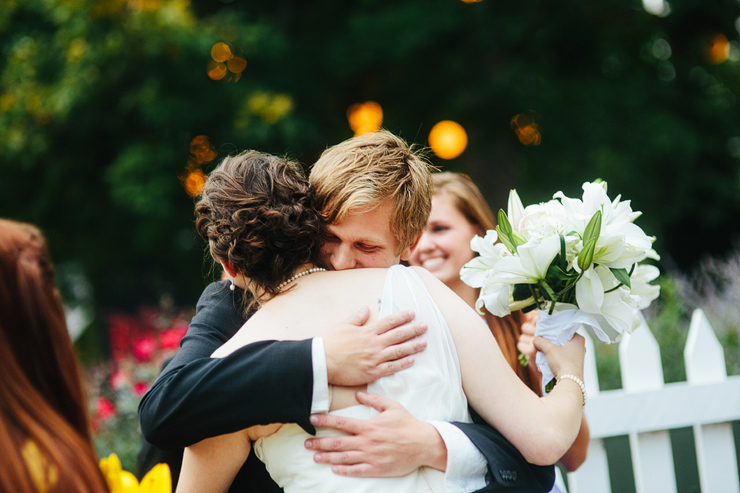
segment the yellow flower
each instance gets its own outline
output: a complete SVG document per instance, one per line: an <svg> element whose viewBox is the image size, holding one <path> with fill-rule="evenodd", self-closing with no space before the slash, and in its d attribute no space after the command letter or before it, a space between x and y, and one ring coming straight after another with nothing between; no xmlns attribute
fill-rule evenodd
<svg viewBox="0 0 740 493"><path fill-rule="evenodd" d="M99 465L109 487L110 493L122 493L123 489L121 476L122 472L121 462L117 455L114 453L107 458L101 459Z"/></svg>
<svg viewBox="0 0 740 493"><path fill-rule="evenodd" d="M169 466L165 463L159 463L152 468L143 478L138 489L139 493L170 493L172 489L171 476Z"/></svg>
<svg viewBox="0 0 740 493"><path fill-rule="evenodd" d="M171 493L172 489L170 469L167 464L161 463L154 466L144 477L140 484L134 475L128 471L122 470L120 460L114 452L107 458L101 459L100 463L100 467L108 484L111 493Z"/></svg>

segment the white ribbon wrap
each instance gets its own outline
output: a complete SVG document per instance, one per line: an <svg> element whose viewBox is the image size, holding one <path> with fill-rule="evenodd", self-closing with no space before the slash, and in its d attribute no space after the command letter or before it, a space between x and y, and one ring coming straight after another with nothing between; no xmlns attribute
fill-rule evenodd
<svg viewBox="0 0 740 493"><path fill-rule="evenodd" d="M578 309L570 304L568 309L562 309L550 315L545 310L540 310L536 326L536 336L541 336L552 343L561 346L570 341L581 326L590 327L595 335L603 342L610 343L610 339L602 329L598 320L593 316ZM544 353L538 351L536 355L536 364L542 375L542 394L546 395L545 386L554 378L554 374L549 367Z"/></svg>

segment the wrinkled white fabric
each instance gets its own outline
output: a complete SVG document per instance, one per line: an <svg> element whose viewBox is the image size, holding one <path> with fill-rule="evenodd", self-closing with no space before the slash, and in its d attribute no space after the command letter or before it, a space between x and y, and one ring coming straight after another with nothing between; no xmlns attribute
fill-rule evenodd
<svg viewBox="0 0 740 493"><path fill-rule="evenodd" d="M402 310L415 310L417 322L426 322L429 328L424 337L428 341L427 349L415 356L415 364L410 368L368 385L368 392L383 395L400 403L415 417L423 421L432 420L470 422L467 401L463 391L459 363L453 341L446 323L418 275L411 269L399 265L389 269L386 277L379 315L383 317ZM276 433L256 441L254 447L257 456L263 461L274 480L288 493L308 492L341 493L350 491L354 493L393 491L417 493L445 491L445 473L429 468L422 468L411 474L397 478L351 478L333 474L329 465L318 464L313 461L313 452L304 448L304 441L311 436L294 424L285 424ZM368 420L378 414L374 409L358 405L335 411L330 414ZM341 435L338 431L318 428L317 437Z"/></svg>
<svg viewBox="0 0 740 493"><path fill-rule="evenodd" d="M541 336L550 342L557 345L563 345L570 341L582 325L591 328L594 334L605 343L609 343L610 339L602 329L596 318L576 308L554 312L551 316L546 311L540 310L536 326L536 335ZM545 396L545 386L553 379L554 375L547 363L545 355L538 351L536 355L536 363L542 375L542 391Z"/></svg>

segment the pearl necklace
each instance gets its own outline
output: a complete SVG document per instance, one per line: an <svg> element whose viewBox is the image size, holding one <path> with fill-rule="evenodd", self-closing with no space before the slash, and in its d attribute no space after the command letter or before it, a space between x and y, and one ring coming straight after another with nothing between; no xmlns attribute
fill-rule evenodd
<svg viewBox="0 0 740 493"><path fill-rule="evenodd" d="M285 286L295 280L303 276L316 272L322 271L326 271L326 268L315 267L310 269L309 269L296 274L280 284L278 287L278 292Z"/></svg>

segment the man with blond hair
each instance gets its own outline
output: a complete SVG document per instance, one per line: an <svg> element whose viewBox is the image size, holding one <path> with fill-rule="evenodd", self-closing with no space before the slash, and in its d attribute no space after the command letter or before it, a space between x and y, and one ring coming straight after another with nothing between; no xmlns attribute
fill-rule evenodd
<svg viewBox="0 0 740 493"><path fill-rule="evenodd" d="M381 412L370 420L362 421L328 415L329 385L361 385L403 369L413 362L412 354L424 348L418 336L425 328L409 325L387 330L409 317L362 326L367 313L317 340L302 341L302 366L289 358L300 358L295 351L277 366L255 348L246 350L256 371L266 384L245 383L227 363L220 369L216 364L185 357L169 365L143 400L139 412L145 438L156 445L182 447L209 437L271 422L296 422L312 434L315 425L338 429L349 435L307 440L305 447L316 452L315 461L332 465L335 473L360 477L401 476L426 465L444 471L447 491L549 491L555 478L553 468L529 465L514 447L486 423L426 423L415 419L396 402L378 395L358 394L359 401ZM431 209L431 165L400 138L384 130L349 139L324 151L308 177L315 196L315 204L326 220L328 233L321 255L327 266L337 270L371 267L388 267L408 259L425 226ZM199 336L212 339L210 345L201 343L197 354L204 355L226 333L234 334L245 320L233 316L234 306L222 298L201 311L211 324ZM248 491L281 491L268 478ZM244 470L255 478L266 473L248 460ZM244 402L238 397L249 393L263 397L258 405ZM350 380L336 377L345 367L354 377ZM356 354L371 362L357 370ZM218 396L211 391L230 387L234 392ZM272 342L267 349L273 351L289 342ZM363 353L357 346L360 339L365 350L371 342L373 348ZM279 387L276 375L291 383ZM257 344L246 346L223 360L231 360L237 353ZM186 417L193 429L181 429ZM180 353L193 342L185 338ZM191 324L188 335L201 327ZM306 360L306 348L310 346L310 358ZM346 335L356 331L356 340ZM212 399L206 407L203 399Z"/></svg>

